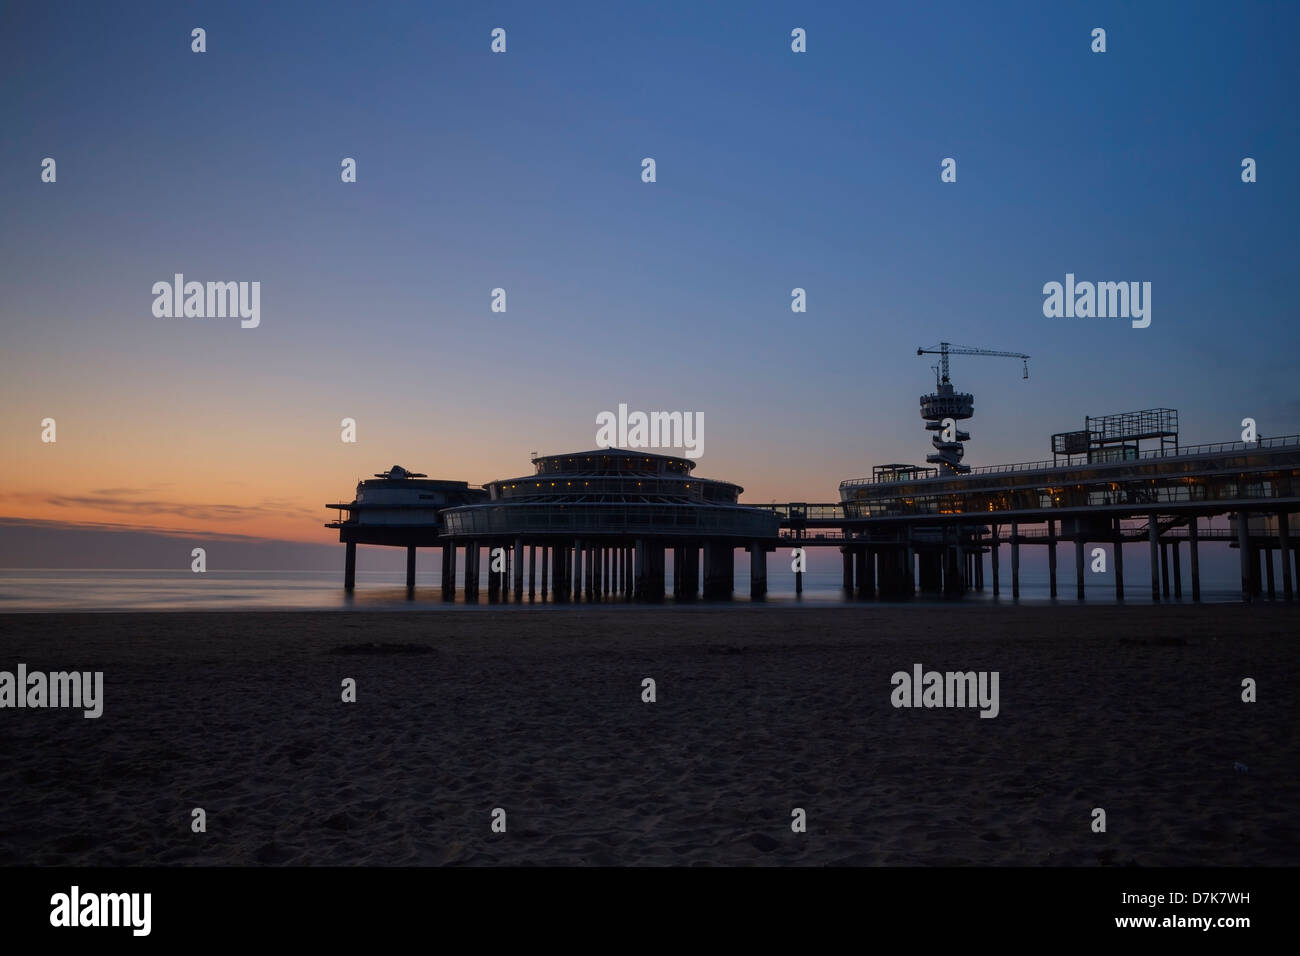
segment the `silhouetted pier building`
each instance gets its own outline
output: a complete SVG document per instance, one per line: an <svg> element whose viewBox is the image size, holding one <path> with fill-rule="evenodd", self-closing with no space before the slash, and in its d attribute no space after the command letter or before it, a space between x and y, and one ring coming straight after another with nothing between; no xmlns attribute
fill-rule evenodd
<svg viewBox="0 0 1300 956"><path fill-rule="evenodd" d="M447 507L487 500L488 494L485 490L469 487L468 482L431 479L421 473L410 472L395 464L390 470L358 482L353 502L327 504L326 507L340 511L339 519L325 526L339 529L340 540L346 544L345 571L345 588L350 591L355 587L356 549L358 544L407 547L407 588L414 586L416 548L434 545L441 528L440 513Z"/></svg>
<svg viewBox="0 0 1300 956"><path fill-rule="evenodd" d="M408 548L408 589L414 586L414 556L417 546L439 546L442 550L442 589L445 598L454 596L458 551L464 558L464 594L469 601L479 597L482 565L487 557L489 599L505 594L512 585L515 598L523 595L526 565L529 597L536 596L539 575L542 596L562 600L624 595L653 601L665 597L666 555L673 561L674 596L680 599L729 597L734 589L734 550L741 548L751 552L751 594L766 592L766 556L778 543L778 520L770 511L738 504L740 485L693 476L694 460L631 450L607 449L533 458L534 474L487 483L478 501L450 505L438 511L436 522L404 526L404 541L361 541L365 543L406 543ZM329 525L355 538L356 530L351 520ZM348 567L353 568L354 555L349 552Z"/></svg>
<svg viewBox="0 0 1300 956"><path fill-rule="evenodd" d="M1276 594L1275 555L1279 559L1282 593L1290 600L1296 588L1300 501L1300 436L1185 447L1177 444L1177 412L1167 408L1085 419L1085 430L1053 435L1053 460L972 469L966 473L902 464L876 466L870 478L841 482L839 502L742 506L739 485L694 477L691 459L613 449L534 458L535 474L472 488L463 483L380 476L384 483L361 482L354 503L330 505L348 513L348 519L330 524L348 544L345 585L353 587L356 543L407 546L407 587L413 587L416 547L442 547L443 597L455 595L457 552L465 556L465 597L478 598L483 559L499 548L498 570L488 573L489 596L522 595L526 567L528 594L563 600L618 595L654 600L664 597L666 556L671 552L675 598L724 598L733 592L734 552L751 552L751 596L767 593L767 555L776 549L835 547L842 552L844 589L859 596L898 600L920 592L955 596L990 585L1000 595L1008 575L1011 598L1020 597L1020 548L1039 544L1047 548L1050 594L1058 597L1057 545L1074 544L1075 597L1084 599L1091 545L1104 545L1116 597L1126 595L1122 544L1146 543L1150 552L1152 599L1182 598L1185 542L1192 600L1201 599L1199 544L1217 540L1239 549L1243 597ZM1230 517L1229 530L1205 528L1206 518ZM1009 545L1010 568L1001 568L1002 544Z"/></svg>

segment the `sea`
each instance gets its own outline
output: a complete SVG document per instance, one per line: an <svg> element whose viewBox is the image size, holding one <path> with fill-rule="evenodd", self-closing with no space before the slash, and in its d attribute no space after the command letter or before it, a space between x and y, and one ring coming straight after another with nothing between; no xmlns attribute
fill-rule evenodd
<svg viewBox="0 0 1300 956"><path fill-rule="evenodd" d="M416 588L408 596L402 572L357 570L356 590L350 595L343 590L341 570L212 570L199 574L186 569L0 569L0 612L131 611L373 610L462 612L525 607L626 606L643 608L648 605L619 596L590 601L557 603L541 597L539 572L537 597L529 600L525 578L523 598L489 601L484 573L478 602L467 602L459 589L455 601L443 602L436 569L417 573ZM844 594L839 569L806 572L802 594L795 594L793 573L779 573L769 566L769 593L760 603L772 606L846 606L864 603L862 598ZM940 599L918 594L908 605L976 606L1011 603L1009 566L1003 564L1000 597L994 598L987 566L984 591L971 591L959 599ZM1052 603L1046 569L1022 568L1019 604ZM1240 584L1225 573L1203 580L1201 602L1228 603L1241 601ZM1144 567L1125 568L1126 604L1152 603L1150 578ZM1086 604L1115 604L1112 575L1090 574L1086 582ZM735 594L730 602L689 601L691 607L753 603L748 594L748 569L737 560ZM1058 571L1058 604L1076 604L1074 571L1068 561ZM673 607L671 574L667 576L666 599L655 607ZM1190 584L1185 567L1182 603L1191 603Z"/></svg>

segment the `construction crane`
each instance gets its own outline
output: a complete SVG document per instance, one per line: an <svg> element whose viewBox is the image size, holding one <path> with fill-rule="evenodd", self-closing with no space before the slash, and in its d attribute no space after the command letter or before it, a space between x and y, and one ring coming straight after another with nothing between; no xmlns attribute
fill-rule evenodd
<svg viewBox="0 0 1300 956"><path fill-rule="evenodd" d="M917 355L932 354L941 355L941 378L939 369L932 365L936 370L936 386L949 383L949 355L977 355L993 357L1005 357L1018 358L1023 361L1023 378L1028 379L1028 368L1027 363L1030 356L1022 353L985 349L955 345L945 342L929 348L917 348Z"/></svg>
<svg viewBox="0 0 1300 956"><path fill-rule="evenodd" d="M1020 358L1023 362L1024 378L1028 378L1028 354L958 346L943 341L936 347L917 349L917 355L936 354L941 356L940 364L931 366L936 375L936 392L920 397L920 410L927 431L939 433L932 436L933 454L927 456L926 461L931 464L937 464L944 475L957 475L969 473L970 467L961 462L964 455L964 443L970 439L970 433L956 429L956 423L968 420L973 416L974 397L970 394L956 392L949 378L949 356L953 354Z"/></svg>

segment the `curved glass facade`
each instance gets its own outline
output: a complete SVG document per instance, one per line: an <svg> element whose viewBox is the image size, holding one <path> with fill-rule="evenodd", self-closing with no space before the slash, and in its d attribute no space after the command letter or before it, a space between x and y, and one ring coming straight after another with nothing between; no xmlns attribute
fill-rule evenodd
<svg viewBox="0 0 1300 956"><path fill-rule="evenodd" d="M444 534L454 536L568 535L572 534L621 536L652 535L758 538L777 536L778 521L770 511L737 504L742 487L731 483L693 477L694 460L620 449L607 449L579 453L534 458L535 474L487 483L490 503L446 509L442 514Z"/></svg>

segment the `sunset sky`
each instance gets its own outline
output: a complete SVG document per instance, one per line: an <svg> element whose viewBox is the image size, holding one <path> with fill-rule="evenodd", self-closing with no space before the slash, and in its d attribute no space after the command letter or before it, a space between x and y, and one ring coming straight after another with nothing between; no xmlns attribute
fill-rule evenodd
<svg viewBox="0 0 1300 956"><path fill-rule="evenodd" d="M1293 4L1004 4L745 4L745 14L700 3L314 4L290 11L259 3L24 4L0 30L3 226L0 236L0 518L315 542L335 541L324 502L350 499L357 479L394 465L473 483L528 473L530 455L593 448L599 411L629 408L703 413L702 475L743 484L745 502L836 500L838 483L886 462L922 462L929 446L916 402L935 380L915 348L945 341L1032 354L1028 382L1014 359L954 357L953 382L977 397L966 461L974 465L1050 458L1049 434L1082 427L1084 416L1166 405L1181 410L1184 443L1236 440L1246 415L1267 435L1300 433L1297 182L1300 6ZM1041 286L1070 272L1080 280L1152 282L1152 326L1134 330L1125 319L1045 319ZM154 318L150 288L180 272L193 281L260 281L261 327L241 330L238 319ZM340 442L341 418L357 419L359 443ZM358 182L340 183L341 158L357 159ZM1107 29L1108 52L1090 53L1090 30ZM192 27L206 28L208 53L190 52ZM792 28L807 29L808 53L790 52ZM507 53L488 51L493 27L507 30ZM957 183L940 183L942 158L957 159ZM807 289L808 313L791 313L792 288ZM1240 181L1241 158L1257 160L1258 183ZM57 183L39 181L43 157L57 160ZM641 158L656 158L657 183L641 182ZM508 312L489 311L493 288L506 288ZM44 417L57 420L57 443L41 443Z"/></svg>

